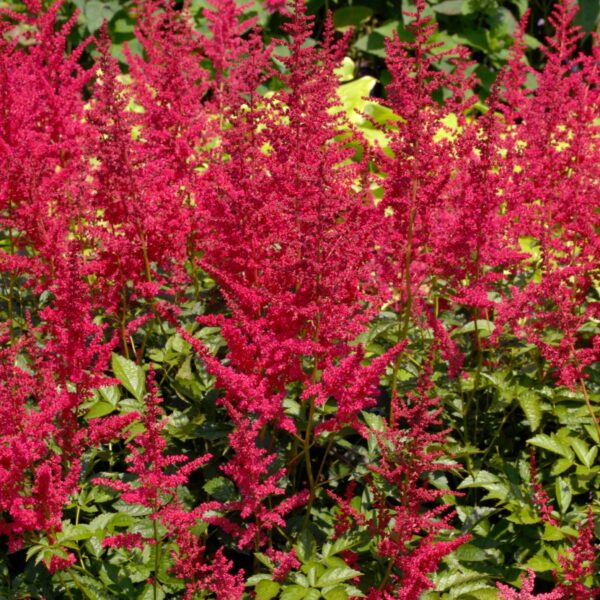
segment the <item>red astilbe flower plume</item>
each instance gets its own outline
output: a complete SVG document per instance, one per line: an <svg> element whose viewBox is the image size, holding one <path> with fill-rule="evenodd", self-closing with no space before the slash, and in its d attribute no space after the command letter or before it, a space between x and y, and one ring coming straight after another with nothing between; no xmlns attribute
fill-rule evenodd
<svg viewBox="0 0 600 600"><path fill-rule="evenodd" d="M59 425L56 421L57 413L66 412L69 402L68 394L56 388L51 365L33 360L34 374L28 369L16 367L17 357L21 351L30 350L34 345L23 340L11 347L2 350L0 356L0 418L0 533L9 537L9 550L19 549L24 535L30 532L50 532L60 529L63 507L68 497L76 488L78 473L77 465L63 466L74 456L63 458L52 449L51 442ZM6 344L8 336L4 333L1 343ZM30 399L35 398L37 406Z"/></svg>
<svg viewBox="0 0 600 600"><path fill-rule="evenodd" d="M184 598L191 600L197 592L212 591L219 600L232 600L240 598L244 590L243 571L232 573L233 565L220 548L212 555L207 554L204 539L191 531L200 520L215 522L227 529L226 519L220 520L212 515L224 507L218 502L203 503L191 509L184 507L177 494L178 487L186 484L191 473L206 464L212 457L208 454L190 460L187 456L167 454L168 444L163 432L165 424L160 408L161 402L154 379L154 373L150 371L147 382L146 408L141 418L145 428L129 445L128 472L136 476L135 481L128 483L106 478L97 478L96 482L107 486L120 492L120 498L125 502L143 505L153 510L151 518L160 521L166 528L166 538L175 542L172 573L185 582ZM138 534L126 533L105 538L104 545L117 548L134 548L163 541L144 537ZM251 478L253 483L256 490L256 480Z"/></svg>
<svg viewBox="0 0 600 600"><path fill-rule="evenodd" d="M139 504L152 509L154 513L153 518L160 518L162 509L171 503L177 506L176 487L186 483L190 474L210 460L209 454L190 460L184 455L166 455L167 442L162 433L165 424L161 417L160 400L154 378L154 374L151 369L147 379L148 391L145 402L146 407L141 420L145 428L129 446L128 465L128 472L136 476L136 481L129 483L106 478L96 478L96 483L102 484L121 492L121 499L131 504Z"/></svg>
<svg viewBox="0 0 600 600"><path fill-rule="evenodd" d="M179 95L176 102L169 94L165 80L176 66L164 56L169 43L173 43L173 54L185 53L193 43L182 40L187 30L185 24L172 23L165 32L161 26L162 20L152 15L153 20L138 34L147 47L148 61L131 58L138 82L130 88L123 84L116 61L109 54L106 32L101 33L100 45L101 55L97 66L93 100L85 117L95 130L85 146L92 161L93 206L98 216L89 229L94 245L93 259L98 303L124 327L131 306L138 302L153 307L157 293L177 291L186 278L185 265L194 225L190 186L197 160L195 144L202 127L201 87L195 91L196 77L203 76L200 68L194 69L188 57L177 77L189 93ZM131 98L139 100L145 111L141 114L127 108Z"/></svg>
<svg viewBox="0 0 600 600"><path fill-rule="evenodd" d="M196 170L205 158L205 149L215 135L216 120L208 116L208 97L215 85L208 70L200 65L207 58L203 48L204 39L194 28L193 18L186 7L178 11L170 0L138 2L135 36L144 50L143 55L133 54L126 48L125 53L130 64L131 82L126 89L138 108L128 118L138 133L140 142L134 149L143 162L143 172L153 190L165 218L177 223L178 234L171 251L169 285L185 281L185 273L181 268L185 261L186 252L192 252L195 247L194 239L202 227L194 219L197 214L193 207L197 200L192 193L197 175Z"/></svg>
<svg viewBox="0 0 600 600"><path fill-rule="evenodd" d="M300 3L293 21L288 27L291 37L289 57L283 59L289 72L280 76L286 87L274 96L241 107L222 136L222 149L227 159L207 171L205 178L207 192L202 208L206 225L203 266L216 278L232 312L232 326L219 323L230 346L231 367L243 373L264 377L279 399L289 381L312 383L310 372L303 365L303 357L318 357L320 370L351 351L344 345L363 329L366 319L378 304L377 283L373 276L375 247L364 243L378 228L378 216L368 192L353 189L364 175L364 166L348 162L352 151L334 138L344 129L341 117L329 113L336 103L334 70L343 54L342 44L334 44L331 31L325 49L310 48L304 44L310 33L310 20L303 16Z"/></svg>
<svg viewBox="0 0 600 600"><path fill-rule="evenodd" d="M506 245L506 220L501 213L501 198L497 192L501 185L496 165L502 159L495 146L502 132L492 113L474 121L468 117L476 98L473 92L474 77L468 73L472 66L466 48L460 48L439 52L440 43L432 41L438 27L425 13L426 2L416 3L416 13L407 13L412 20L408 26L414 39L402 42L396 34L386 44L386 64L392 79L387 87L387 99L379 101L399 117L377 126L386 136L390 145L378 155L383 197L379 206L386 216L385 239L381 244L387 249L385 278L393 290L402 316L398 337L408 336L412 317L420 327L432 327L442 354L450 363L450 372L455 375L462 360L456 347L442 324L437 322L437 300L441 298L465 305L475 312L474 319L495 306L487 296L502 276L502 270L516 262L520 255ZM448 95L442 104L437 98L441 94Z"/></svg>
<svg viewBox="0 0 600 600"><path fill-rule="evenodd" d="M232 316L202 319L202 324L219 326L229 348L227 367L201 351L210 371L216 374L225 392L222 401L237 429L229 436L236 453L228 465L242 495L260 517L260 528L269 528L305 496L296 495L274 504L263 514L267 494L260 494L261 509L245 486L243 465L248 460L238 439L256 455L260 477L271 482L271 455L260 450L262 444L255 440L262 426L273 423L283 435L295 434L296 425L283 415L283 401L291 383L300 383L299 399L313 410L333 391L319 386L330 368L345 412L339 417L346 421L374 400L360 395L372 385L373 375L369 370L360 375L362 353L349 345L380 305L383 295L375 275L377 269L375 241L380 228L380 212L375 209L366 183L366 165L350 162L354 151L336 137L347 129L337 108L335 69L344 55L345 38L336 43L331 23L326 30L324 47L316 48L306 43L312 31L312 19L304 15L304 4L298 1L292 21L287 24L289 56L282 58L286 71L278 76L284 87L271 96L260 98L245 88L242 105L238 88L229 80L229 107L221 137L220 160L210 165L203 177L203 201L200 206L205 231L202 266L216 279ZM252 45L247 46L250 64L262 65L262 53L253 58ZM277 485L270 490L271 497L284 493ZM355 368L344 368L340 365L347 358ZM355 397L349 399L343 388L350 387ZM244 545L250 541L246 532L240 540ZM308 437L314 425L310 416Z"/></svg>
<svg viewBox="0 0 600 600"><path fill-rule="evenodd" d="M389 579L376 590L371 590L370 597L413 599L434 586L426 575L437 570L441 560L470 538L462 535L450 541L439 541L436 536L440 531L453 529L451 522L453 515L449 505L439 503L440 498L451 492L435 488L420 480L429 472L457 466L436 462L446 454L439 446L443 443L447 432L435 430L440 426L439 414L441 410L438 399L428 397L422 388L420 396L394 400L394 422L387 422L383 432L373 432L378 440L382 455L379 465L369 467L375 475L370 485L375 498L374 505L377 515L378 554L387 558ZM383 488L376 482L377 478L385 484ZM418 542L414 545L414 535L419 536ZM436 503L433 508L423 508L432 503Z"/></svg>
<svg viewBox="0 0 600 600"><path fill-rule="evenodd" d="M532 569L528 569L528 575L521 575L522 588L518 591L499 582L496 585L499 591L499 597L503 600L590 600L597 597L600 593L600 588L589 588L584 581L595 573L595 564L598 554L598 545L593 543L594 535L594 523L592 510L590 506L587 521L580 531L580 535L571 547L557 556L562 569L554 571L554 577L557 584L553 592L542 594L534 594L535 574Z"/></svg>
<svg viewBox="0 0 600 600"><path fill-rule="evenodd" d="M499 591L499 598L503 600L563 600L564 596L561 590L555 590L549 593L538 594L534 594L535 576L533 569L529 568L526 576L524 573L521 577L522 587L518 591L508 586L501 583L496 584Z"/></svg>
<svg viewBox="0 0 600 600"><path fill-rule="evenodd" d="M586 585L585 579L597 572L597 561L600 545L594 542L595 537L593 512L590 505L587 521L580 530L579 536L573 545L557 557L561 567L560 573L555 572L554 577L560 582L558 587L563 593L563 597L572 600L586 600L600 596L600 587L590 588Z"/></svg>
<svg viewBox="0 0 600 600"><path fill-rule="evenodd" d="M557 3L550 20L556 31L543 49L547 60L542 73L536 73L523 66L522 30L506 72L500 78L506 89L496 108L502 112L507 125L504 143L508 168L502 171L507 216L510 220L513 239L527 237L535 241L534 255L530 261L535 271L525 285L513 290L512 299L503 306L499 316L501 322L510 322L515 332L537 345L541 353L555 369L560 383L574 388L585 378L585 367L598 358L600 341L584 339L579 330L583 324L598 313L598 304L587 299L600 256L599 215L597 209L599 203L600 159L599 128L595 121L600 108L599 71L596 48L593 56L575 55L576 45L582 34L572 23L577 10L575 3L565 0ZM533 77L537 84L534 89L523 87L525 75ZM557 341L547 341L547 332L557 331Z"/></svg>
<svg viewBox="0 0 600 600"><path fill-rule="evenodd" d="M22 276L20 284L35 285L39 293L55 278L55 259L69 234L80 235L82 220L89 215L86 197L86 160L82 151L82 142L88 134L88 128L83 120L84 105L83 90L91 75L80 67L78 60L86 46L85 42L72 54L65 54L68 34L75 23L77 14L56 32L56 16L61 4L57 1L48 12L41 12L33 17L10 14L10 20L27 21L29 33L9 41L2 36L0 43L0 224L8 239L0 255L0 270L9 272L13 281ZM37 10L35 3L31 3L31 10ZM4 27L11 27L3 20Z"/></svg>
<svg viewBox="0 0 600 600"><path fill-rule="evenodd" d="M554 508L549 502L548 494L539 480L539 476L536 461L535 453L533 449L531 449L530 456L530 469L531 485L533 493L533 502L537 509L543 521L551 525L559 526L558 521L551 515Z"/></svg>
<svg viewBox="0 0 600 600"><path fill-rule="evenodd" d="M104 376L113 342L105 340L105 328L95 323L89 289L82 274L82 266L74 242L68 246L64 256L59 254L54 259L55 283L50 287L51 301L38 313L43 322L35 328L29 323L30 330L2 353L0 452L1 499L0 508L0 531L8 535L11 549L16 548L26 533L46 533L51 539L61 526L62 511L70 496L77 491L80 477L80 460L90 443L96 445L119 434L132 420L131 416L119 416L106 419L90 419L85 425L82 421L81 404L90 399L95 389L112 382ZM1 342L9 340L6 334Z"/></svg>
<svg viewBox="0 0 600 600"><path fill-rule="evenodd" d="M386 44L386 64L393 80L386 86L388 98L380 102L400 117L381 127L389 140L389 152L381 152L378 164L385 175L381 183L385 193L379 206L388 214L386 231L393 272L389 275L390 283L398 292L410 313L413 296L421 294L420 288L427 277L451 274L453 252L447 256L447 246L458 243L452 225L463 215L454 213L453 196L461 192L455 187L462 182L457 175L473 157L455 142L457 131L448 130L447 117L454 116L460 129L466 125L464 113L475 101L471 89L474 79L465 73L468 66L466 50L461 48L451 52L434 52L441 44L430 41L437 27L430 17L424 16L425 0L416 3L416 12L406 14L413 19L408 27L415 39L404 43L395 34ZM437 69L436 63L446 57L453 66L451 72ZM433 98L445 88L450 91L450 97L442 104ZM441 240L442 248L436 251L437 240Z"/></svg>
<svg viewBox="0 0 600 600"><path fill-rule="evenodd" d="M440 532L453 530L452 519L454 515L450 505L439 501L451 491L431 486L426 476L433 472L453 469L456 465L440 461L446 454L442 447L448 431L441 430L439 399L430 396L427 384L421 384L416 393L392 398L393 417L381 420L381 427L377 429L364 426L359 430L365 439L372 436L376 441L380 454L378 462L367 467L370 472L364 479L374 516L367 516L349 502L359 479L351 481L344 498L328 491L329 496L337 503L341 515L336 524L336 537L353 532L368 531L370 537L377 540L376 556L385 560L388 567L375 574L379 584L369 588L367 597L373 599L401 598L407 600L418 598L424 591L435 587L427 575L436 571L442 559L470 538L467 534L450 540L439 540ZM348 557L353 564L361 565L361 550L351 552Z"/></svg>

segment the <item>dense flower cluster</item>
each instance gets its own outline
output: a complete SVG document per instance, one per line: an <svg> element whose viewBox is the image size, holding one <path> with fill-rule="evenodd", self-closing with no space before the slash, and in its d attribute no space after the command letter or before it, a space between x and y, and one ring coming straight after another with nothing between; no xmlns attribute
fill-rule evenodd
<svg viewBox="0 0 600 600"><path fill-rule="evenodd" d="M413 600L435 585L432 576L472 535L457 530L461 492L453 489L460 466L447 449L461 436L470 485L477 483L471 459L480 415L472 406L486 376L499 390L513 372L483 373L509 345L511 366L525 347L537 361L518 372L521 383L538 365L536 391L559 385L583 397L591 437L600 430L586 379L600 357L598 271L600 256L600 49L578 55L574 3L560 0L551 19L555 32L543 49L547 64L540 74L526 66L524 18L506 69L501 72L484 108L478 101L473 66L465 49L442 50L424 0L406 15L407 30L386 40L387 93L360 116L379 140L373 145L340 106L338 73L351 33L337 34L332 18L325 23L322 44L312 43L314 24L303 0L264 3L283 20L282 38L265 43L257 24L235 0L211 0L198 30L189 3L155 0L134 2L138 50L126 47L127 73L113 56L106 24L90 41L96 63L82 67L83 45L69 52L69 35L79 16L61 21L61 1L46 9L37 0L26 0L24 12L3 11L0 21L0 262L2 323L0 327L0 541L11 554L28 547L62 594L94 582L113 593L119 583L131 596L240 599L250 586L312 586L326 597ZM583 599L594 593L594 514L575 539L564 517L570 498L555 512L532 451L529 472L530 524L538 519L558 540L571 535L572 547L556 555L555 591L534 595L535 573L529 568L519 591L498 583L501 598ZM564 450L558 437L544 436L537 443L592 464L596 455L584 442ZM459 391L447 404L462 415L445 418L443 385Z"/></svg>

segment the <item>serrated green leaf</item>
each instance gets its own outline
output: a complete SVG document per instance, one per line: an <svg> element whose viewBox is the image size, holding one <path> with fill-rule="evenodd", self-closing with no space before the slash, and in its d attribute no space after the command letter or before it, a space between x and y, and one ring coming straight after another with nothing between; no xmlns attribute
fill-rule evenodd
<svg viewBox="0 0 600 600"><path fill-rule="evenodd" d="M272 575L264 573L260 573L251 576L245 581L245 585L248 586L253 586L264 580L272 581Z"/></svg>
<svg viewBox="0 0 600 600"><path fill-rule="evenodd" d="M589 468L593 467L593 462L595 458L595 454L597 453L597 447L592 448L591 451L587 444L587 443L579 438L573 437L569 439L570 444L574 451L577 457L581 462L584 465ZM596 452L591 452L594 450Z"/></svg>
<svg viewBox="0 0 600 600"><path fill-rule="evenodd" d="M573 466L573 462L569 459L565 458L559 458L553 465L551 471L551 475L555 476L560 474L567 470Z"/></svg>
<svg viewBox="0 0 600 600"><path fill-rule="evenodd" d="M93 536L94 534L93 530L91 529L89 525L80 524L75 526L63 527L63 530L59 533L58 539L61 543L69 540L74 541L86 540Z"/></svg>
<svg viewBox="0 0 600 600"><path fill-rule="evenodd" d="M510 493L509 487L496 476L491 473L481 469L474 478L470 476L466 477L458 486L459 489L472 488L482 488L489 491L488 498L495 498L503 501L507 499Z"/></svg>
<svg viewBox="0 0 600 600"><path fill-rule="evenodd" d="M206 482L203 487L207 494L221 502L231 501L237 494L235 486L233 482L225 477L221 476L218 476Z"/></svg>
<svg viewBox="0 0 600 600"><path fill-rule="evenodd" d="M567 511L572 499L572 492L571 487L568 480L558 477L555 482L555 488L556 498L562 513L564 514Z"/></svg>
<svg viewBox="0 0 600 600"><path fill-rule="evenodd" d="M365 76L337 87L337 92L346 113L350 119L358 117L360 120L360 116L356 114L356 111L363 111L366 103L366 97L368 97L377 83L376 78L369 76Z"/></svg>
<svg viewBox="0 0 600 600"><path fill-rule="evenodd" d="M85 4L84 14L88 30L93 33L100 28L104 20L110 21L114 15L119 9L118 4L111 2L102 2L99 0L88 0Z"/></svg>
<svg viewBox="0 0 600 600"><path fill-rule="evenodd" d="M528 443L537 446L564 457L565 458L571 458L572 454L568 448L554 437L544 434L538 434L528 440Z"/></svg>
<svg viewBox="0 0 600 600"><path fill-rule="evenodd" d="M385 426L383 418L379 415L370 412L362 411L361 413L363 418L368 426L371 430L380 432L385 430Z"/></svg>
<svg viewBox="0 0 600 600"><path fill-rule="evenodd" d="M435 12L446 15L456 15L467 14L463 11L468 10L469 2L462 0L445 0L437 4L433 5L432 7Z"/></svg>
<svg viewBox="0 0 600 600"><path fill-rule="evenodd" d="M107 415L111 413L116 410L115 406L107 402L103 401L98 401L91 407L85 416L88 419L92 419L102 417Z"/></svg>
<svg viewBox="0 0 600 600"><path fill-rule="evenodd" d="M337 567L332 569L328 569L316 582L316 586L321 588L341 583L363 574L359 571L357 571L348 567Z"/></svg>
<svg viewBox="0 0 600 600"><path fill-rule="evenodd" d="M544 527L544 532L541 538L545 541L559 541L564 540L566 536L564 532L557 526L546 523Z"/></svg>
<svg viewBox="0 0 600 600"><path fill-rule="evenodd" d="M322 594L326 600L348 600L348 594L346 591L345 586L335 586L334 588L330 589L327 588L322 590Z"/></svg>
<svg viewBox="0 0 600 600"><path fill-rule="evenodd" d="M114 503L113 507L121 513L132 517L149 516L152 512L152 508L139 504L130 504L121 500L119 500Z"/></svg>
<svg viewBox="0 0 600 600"><path fill-rule="evenodd" d="M256 559L268 568L272 570L275 568L275 564L273 562L269 557L264 554L259 552L255 552L254 555Z"/></svg>
<svg viewBox="0 0 600 600"><path fill-rule="evenodd" d="M309 589L296 585L290 585L284 587L282 591L280 596L280 600L302 600L306 595Z"/></svg>
<svg viewBox="0 0 600 600"><path fill-rule="evenodd" d="M529 390L525 391L518 392L518 402L526 417L532 432L536 430L540 425L542 416L541 403L539 398L536 394Z"/></svg>
<svg viewBox="0 0 600 600"><path fill-rule="evenodd" d="M261 581L257 584L255 589L256 593L256 598L259 600L270 600L278 594L280 590L280 586L277 582L270 580L264 580Z"/></svg>
<svg viewBox="0 0 600 600"><path fill-rule="evenodd" d="M331 557L345 550L352 548L358 544L359 540L357 537L342 536L333 542L327 542L323 545L322 552L322 556L325 558Z"/></svg>
<svg viewBox="0 0 600 600"><path fill-rule="evenodd" d="M145 377L143 369L135 363L124 357L113 353L111 361L111 366L116 377L123 385L126 389L132 393L137 400L142 400L145 393Z"/></svg>
<svg viewBox="0 0 600 600"><path fill-rule="evenodd" d="M540 555L536 555L529 559L525 566L532 568L536 572L540 572L551 571L556 568L557 565L546 557Z"/></svg>
<svg viewBox="0 0 600 600"><path fill-rule="evenodd" d="M477 331L480 337L487 337L491 335L495 329L494 323L486 319L477 319L479 320L470 321L462 327L451 332L450 336L453 337Z"/></svg>
<svg viewBox="0 0 600 600"><path fill-rule="evenodd" d="M351 81L354 77L355 62L349 57L344 57L340 66L335 70L335 74L339 77L341 82L346 82Z"/></svg>
<svg viewBox="0 0 600 600"><path fill-rule="evenodd" d="M145 586L142 594L139 596L139 600L164 600L165 596L165 593L162 587L163 586L159 586L155 589L154 585L150 584Z"/></svg>
<svg viewBox="0 0 600 600"><path fill-rule="evenodd" d="M107 402L115 406L117 405L121 395L119 387L116 384L111 386L105 386L98 389L100 396Z"/></svg>
<svg viewBox="0 0 600 600"><path fill-rule="evenodd" d="M304 529L298 542L295 547L297 556L302 563L308 563L316 557L316 542L312 534L308 529Z"/></svg>

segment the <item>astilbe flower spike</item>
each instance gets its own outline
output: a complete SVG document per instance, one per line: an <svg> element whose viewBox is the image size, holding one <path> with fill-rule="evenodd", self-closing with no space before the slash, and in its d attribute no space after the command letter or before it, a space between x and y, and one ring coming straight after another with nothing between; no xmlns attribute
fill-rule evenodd
<svg viewBox="0 0 600 600"><path fill-rule="evenodd" d="M439 425L439 399L428 397L426 387L422 385L419 396L391 400L397 404L393 411L393 421L385 421L384 431L372 431L378 441L382 455L379 463L369 467L374 475L369 486L374 496L374 506L377 512L376 531L379 538L378 553L387 559L388 568L380 585L370 591L370 598L388 598L397 597L407 600L418 597L422 592L434 586L426 575L437 570L441 560L469 539L469 535L462 535L448 541L442 541L436 538L440 531L452 529L453 512L447 504L437 502L450 491L431 487L427 481L420 483L423 476L432 471L451 468L456 465L436 462L446 454L439 445L445 440L446 431L434 431ZM414 536L420 536L415 546ZM423 508L433 504L433 508Z"/></svg>
<svg viewBox="0 0 600 600"><path fill-rule="evenodd" d="M197 348L225 393L221 401L236 427L229 440L236 454L225 468L242 494L242 501L253 507L254 518L262 511L247 486L246 452L255 456L260 481L272 481L269 494L259 495L260 501L284 491L273 485L284 473L273 476L269 466L273 458L254 440L265 425L274 425L285 435L298 437L295 424L283 414L283 400L294 382L301 385L300 397L310 412L307 437L311 437L315 409L331 394L345 407L339 423L351 421L362 408L372 405L373 372L361 368L362 352L349 345L379 305L384 294L373 274L377 268L375 244L364 244L364 238L376 239L380 215L364 182L367 165L350 162L353 150L335 137L345 129L341 114L331 111L338 103L334 72L343 56L345 40L336 42L330 23L322 49L306 45L313 23L304 13L304 3L297 2L293 19L284 27L289 36L289 56L282 59L287 71L278 75L284 87L271 97L257 98L246 88L240 105L239 80L229 80L227 122L221 134L221 159L208 167L203 178L203 201L199 206L205 228L202 265L218 283L232 316L200 319L203 325L218 325L229 347L229 365L223 366L201 349ZM303 492L274 505L260 518L260 529L280 522L281 516L307 498ZM304 456L310 487L314 485L308 456ZM248 529L239 540L249 543ZM252 58L253 49L250 43L245 50ZM260 53L254 63L263 65Z"/></svg>
<svg viewBox="0 0 600 600"><path fill-rule="evenodd" d="M454 236L450 219L457 217L451 213L455 208L450 202L455 191L457 172L470 157L457 154L461 149L453 139L456 132L448 131L447 116L456 116L458 129L465 126L465 112L472 106L474 99L471 89L473 78L465 74L468 66L466 51L460 48L452 52L434 52L440 44L430 41L437 27L430 17L424 16L425 1L417 1L415 13L407 13L412 20L409 26L415 41L403 42L395 35L386 42L386 65L393 79L387 87L388 98L380 101L400 117L380 127L389 139L389 152L381 152L378 163L384 174L381 184L385 193L379 207L388 215L386 233L390 255L396 277L390 274L390 284L394 286L405 307L407 314L411 312L413 296L419 296L425 277L444 274L453 261L448 262L448 253L436 253L436 243L452 243ZM443 57L447 57L454 66L451 72L439 70L434 65ZM452 93L443 105L433 97L445 87ZM445 227L445 232L440 236L440 227Z"/></svg>
<svg viewBox="0 0 600 600"><path fill-rule="evenodd" d="M551 515L554 508L549 502L548 494L539 479L535 454L533 448L530 453L530 469L531 485L533 493L533 501L538 510L543 521L551 525L555 526L559 525L558 521Z"/></svg>
<svg viewBox="0 0 600 600"><path fill-rule="evenodd" d="M600 587L589 588L585 580L596 572L599 544L594 544L594 518L591 505L588 510L587 522L581 527L579 535L574 544L563 553L559 554L558 559L561 566L560 575L555 571L554 576L559 582L558 588L563 592L563 596L571 600L586 600L600 596Z"/></svg>
<svg viewBox="0 0 600 600"><path fill-rule="evenodd" d="M538 594L534 594L535 576L533 569L529 568L526 576L524 573L521 577L522 587L518 591L502 583L497 583L497 587L499 591L499 598L503 600L563 600L564 596L561 590L555 590L549 593Z"/></svg>
<svg viewBox="0 0 600 600"><path fill-rule="evenodd" d="M507 163L501 168L507 217L511 220L512 239L527 238L535 240L534 255L529 259L535 269L525 286L512 288L512 296L499 307L499 323L510 323L514 332L537 346L541 354L555 370L558 381L573 388L583 385L586 366L598 359L599 339L586 340L580 333L580 327L598 312L598 302L586 301L599 260L598 211L600 170L597 116L600 105L597 60L574 53L582 33L572 22L577 9L574 2L563 0L557 4L550 20L556 31L543 48L547 60L542 72L536 73L523 66L523 24L507 69L499 78L505 89L494 108L502 112L507 125L503 142ZM535 89L524 87L525 75L536 78ZM548 341L548 334L555 331L559 334L554 340Z"/></svg>

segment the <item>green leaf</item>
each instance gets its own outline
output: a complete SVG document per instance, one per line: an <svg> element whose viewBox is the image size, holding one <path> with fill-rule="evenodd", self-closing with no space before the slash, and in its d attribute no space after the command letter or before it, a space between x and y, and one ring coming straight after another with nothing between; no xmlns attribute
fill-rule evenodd
<svg viewBox="0 0 600 600"><path fill-rule="evenodd" d="M385 430L385 426L383 418L379 415L363 411L361 413L367 425L371 430L381 432Z"/></svg>
<svg viewBox="0 0 600 600"><path fill-rule="evenodd" d="M468 10L469 2L465 2L464 0L445 0L432 6L433 10L437 13L448 15L454 15L467 14L463 11Z"/></svg>
<svg viewBox="0 0 600 600"><path fill-rule="evenodd" d="M322 556L325 558L331 557L345 550L347 550L357 545L359 541L359 539L355 537L343 536L332 542L327 542L323 545L322 552Z"/></svg>
<svg viewBox="0 0 600 600"><path fill-rule="evenodd" d="M222 502L226 502L232 500L236 495L236 489L234 483L230 480L222 476L218 476L208 481L204 484L203 489L211 496Z"/></svg>
<svg viewBox="0 0 600 600"><path fill-rule="evenodd" d="M595 446L590 449L585 441L584 441L579 438L569 438L570 444L582 464L589 468L593 466L598 450L598 446Z"/></svg>
<svg viewBox="0 0 600 600"><path fill-rule="evenodd" d="M552 561L545 557L539 555L535 555L527 562L526 567L530 567L536 572L551 571L557 567Z"/></svg>
<svg viewBox="0 0 600 600"><path fill-rule="evenodd" d="M470 333L477 331L480 337L486 337L490 336L493 332L495 328L494 323L486 319L480 319L471 321L466 324L462 327L456 330L453 330L450 335L452 337L465 334Z"/></svg>
<svg viewBox="0 0 600 600"><path fill-rule="evenodd" d="M280 596L280 600L302 600L305 596L308 590L302 586L296 585L292 585L290 586L285 586Z"/></svg>
<svg viewBox="0 0 600 600"><path fill-rule="evenodd" d="M256 597L259 600L270 600L275 597L279 593L280 589L280 585L276 582L268 580L261 580L256 586Z"/></svg>
<svg viewBox="0 0 600 600"><path fill-rule="evenodd" d="M532 432L538 428L541 422L542 413L540 399L533 391L523 389L518 392L518 401L526 417Z"/></svg>
<svg viewBox="0 0 600 600"><path fill-rule="evenodd" d="M303 563L308 563L316 557L316 543L314 537L308 529L304 529L300 537L299 541L295 546L298 558Z"/></svg>
<svg viewBox="0 0 600 600"><path fill-rule="evenodd" d="M87 525L80 524L75 526L65 527L58 537L59 541L62 542L70 540L75 541L86 540L93 536L93 532L91 528Z"/></svg>
<svg viewBox="0 0 600 600"><path fill-rule="evenodd" d="M555 482L555 488L556 498L562 513L564 514L567 511L572 499L572 492L571 487L568 481L560 477L558 477Z"/></svg>
<svg viewBox="0 0 600 600"><path fill-rule="evenodd" d="M143 593L139 598L139 600L164 600L165 596L165 592L161 586L157 586L156 591L153 584L148 584L144 589Z"/></svg>
<svg viewBox="0 0 600 600"><path fill-rule="evenodd" d="M362 36L355 42L354 47L362 52L377 56L384 58L386 56L385 47L385 36L375 30L374 32Z"/></svg>
<svg viewBox="0 0 600 600"><path fill-rule="evenodd" d="M339 77L341 82L346 82L351 81L354 77L355 62L349 57L344 57L341 65L335 70L335 74Z"/></svg>
<svg viewBox="0 0 600 600"><path fill-rule="evenodd" d="M152 514L152 508L145 506L141 504L130 504L121 500L119 500L114 503L113 508L122 513L131 517L135 517L146 516Z"/></svg>
<svg viewBox="0 0 600 600"><path fill-rule="evenodd" d="M344 84L337 88L337 93L341 100L344 109L349 117L355 116L360 118L360 116L356 115L356 111L363 111L366 103L366 99L370 94L377 82L376 78L369 76L365 76L351 82Z"/></svg>
<svg viewBox="0 0 600 600"><path fill-rule="evenodd" d="M569 448L568 448L554 437L544 434L539 434L529 439L527 443L537 446L559 455L565 458L572 458L572 454Z"/></svg>
<svg viewBox="0 0 600 600"><path fill-rule="evenodd" d="M556 460L552 467L551 471L551 475L555 476L560 474L567 470L573 466L573 462L569 459L565 458L561 458Z"/></svg>
<svg viewBox="0 0 600 600"><path fill-rule="evenodd" d="M275 568L275 564L273 562L269 557L264 554L259 552L255 552L254 557L260 562L272 571Z"/></svg>
<svg viewBox="0 0 600 600"><path fill-rule="evenodd" d="M110 21L119 9L118 3L110 2L102 2L99 0L89 0L85 5L84 14L87 27L92 34L100 28L104 20Z"/></svg>
<svg viewBox="0 0 600 600"><path fill-rule="evenodd" d="M245 582L245 586L256 586L260 582L264 580L272 581L272 575L264 573L260 573L250 576Z"/></svg>
<svg viewBox="0 0 600 600"><path fill-rule="evenodd" d="M116 384L111 386L105 386L98 389L101 397L107 402L115 406L117 405L120 398L120 389Z"/></svg>
<svg viewBox="0 0 600 600"><path fill-rule="evenodd" d="M491 473L481 469L474 478L470 476L466 477L458 486L459 489L470 488L483 488L489 492L487 499L495 498L504 501L508 498L510 492L509 487L496 476Z"/></svg>
<svg viewBox="0 0 600 600"><path fill-rule="evenodd" d="M348 567L338 567L327 570L318 580L316 585L321 588L345 582L346 581L362 574L360 571L357 571Z"/></svg>
<svg viewBox="0 0 600 600"><path fill-rule="evenodd" d="M586 33L593 31L600 21L600 2L597 0L578 0L579 10L574 20L574 24L581 26Z"/></svg>
<svg viewBox="0 0 600 600"><path fill-rule="evenodd" d="M337 29L345 29L349 27L358 27L363 22L373 15L373 10L367 6L353 5L354 6L340 8L334 11L333 16L334 27Z"/></svg>
<svg viewBox="0 0 600 600"><path fill-rule="evenodd" d="M86 418L89 419L98 418L109 414L116 410L115 406L107 402L99 401L94 404L90 409L86 415Z"/></svg>
<svg viewBox="0 0 600 600"><path fill-rule="evenodd" d="M348 594L343 586L337 586L327 591L323 590L322 594L326 600L348 600Z"/></svg>
<svg viewBox="0 0 600 600"><path fill-rule="evenodd" d="M132 393L137 400L142 400L145 393L145 377L143 369L132 361L120 355L113 354L111 361L112 368L115 375L125 388Z"/></svg>

